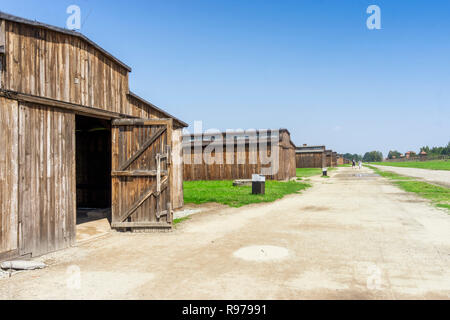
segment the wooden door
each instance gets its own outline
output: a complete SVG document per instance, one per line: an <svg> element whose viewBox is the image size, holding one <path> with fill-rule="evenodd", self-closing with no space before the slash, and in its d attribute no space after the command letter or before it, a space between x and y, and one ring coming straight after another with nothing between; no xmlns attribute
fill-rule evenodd
<svg viewBox="0 0 450 320"><path fill-rule="evenodd" d="M171 181L172 177L171 170L172 119L160 119L156 120L142 119L117 119L112 122L112 227L118 229L142 230L172 227Z"/></svg>
<svg viewBox="0 0 450 320"><path fill-rule="evenodd" d="M18 199L19 237L20 255L27 255L38 256L75 245L76 236L76 204L75 115L71 112L25 102L21 102L19 108L19 174Z"/></svg>

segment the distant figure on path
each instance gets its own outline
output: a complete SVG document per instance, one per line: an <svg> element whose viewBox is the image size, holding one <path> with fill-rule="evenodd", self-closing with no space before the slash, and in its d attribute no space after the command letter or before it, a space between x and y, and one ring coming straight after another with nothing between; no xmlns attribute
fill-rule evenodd
<svg viewBox="0 0 450 320"><path fill-rule="evenodd" d="M352 169L354 169L356 165L355 159L352 159Z"/></svg>
<svg viewBox="0 0 450 320"><path fill-rule="evenodd" d="M359 169L363 168L362 167L362 162L360 159L359 164Z"/></svg>

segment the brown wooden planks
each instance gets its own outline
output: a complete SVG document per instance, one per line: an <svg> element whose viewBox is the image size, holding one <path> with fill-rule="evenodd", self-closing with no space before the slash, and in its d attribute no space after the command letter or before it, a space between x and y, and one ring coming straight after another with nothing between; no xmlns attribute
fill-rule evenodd
<svg viewBox="0 0 450 320"><path fill-rule="evenodd" d="M183 189L183 174L182 141L182 129L173 130L172 139L172 157L171 161L172 167L172 175L173 179L171 189L171 200L173 209L181 208L184 204Z"/></svg>
<svg viewBox="0 0 450 320"><path fill-rule="evenodd" d="M128 92L128 70L113 61L91 45L77 37L10 21L5 21L5 41L12 50L7 51L7 71L5 75L5 89L54 99L120 113L123 105L126 105L126 96ZM124 110L126 114L128 110Z"/></svg>
<svg viewBox="0 0 450 320"><path fill-rule="evenodd" d="M2 231L2 237L8 233L19 232L20 253L37 255L66 247L75 241L76 180L75 167L75 130L74 113L106 118L137 117L155 119L169 117L164 111L129 94L128 81L128 70L116 62L103 52L79 37L39 27L11 21L0 20L0 44L4 41L5 52L4 59L6 68L0 85L8 91L1 91L1 99L10 98L15 99L17 124L14 129L14 122L9 122L12 127L2 126L2 144L10 143L7 130L16 132L17 142L17 153L11 152L10 157L17 155L17 179L22 182L8 191L20 193L15 203L20 203L20 210L16 214L18 222ZM139 148L152 131L143 123L134 136L117 134L112 138L116 145L112 152L113 161L123 161ZM140 179L141 173L134 171L138 177L113 178L113 191L124 192L131 185L129 198L120 199L117 195L112 197L117 201L113 206L129 206L142 190L151 185L151 179ZM170 172L169 177L178 172L178 178L171 178L171 188L161 196L160 205L162 209L170 206L171 200L182 204L182 166L173 170L165 164L163 170ZM144 166L161 147L167 144L173 147L172 134L167 134L146 153L142 154L136 166ZM156 204L153 197L142 205L134 219L147 219L152 222L154 217L147 214ZM120 138L125 145L121 150L116 144ZM167 124L173 129L172 121L163 120L160 124ZM9 206L8 202L2 199L1 206ZM3 163L0 170L10 170ZM2 192L1 197L7 197L7 192ZM179 188L178 192L170 192L175 188ZM4 113L5 120L10 115ZM181 127L178 120L177 128ZM6 217L7 210L2 217Z"/></svg>
<svg viewBox="0 0 450 320"><path fill-rule="evenodd" d="M20 253L38 255L67 247L74 243L75 235L75 197L74 168L75 164L74 151L74 136L75 124L74 114L32 104L21 104L19 114L19 174L20 180L19 189L20 201L19 214L21 225Z"/></svg>
<svg viewBox="0 0 450 320"><path fill-rule="evenodd" d="M167 146L172 144L172 120L138 121L130 122L123 120L113 121L112 141L113 145L112 176L113 181L112 218L113 225L120 228L120 224L133 223L165 222L170 227L172 223L171 215L161 215L158 219L158 212L171 211L170 196L170 191L173 183L172 179L171 167L168 163L169 157L161 159L162 188L160 193L156 192L157 178L155 174L157 168L156 155L163 154L168 151ZM126 166L127 172L119 171Z"/></svg>
<svg viewBox="0 0 450 320"><path fill-rule="evenodd" d="M0 98L0 156L0 220L0 254L12 251L18 248L18 152L18 106L17 101Z"/></svg>
<svg viewBox="0 0 450 320"><path fill-rule="evenodd" d="M268 164L262 165L261 152L259 144L250 146L248 138L245 144L236 139L232 142L223 141L223 144L217 144L217 148L210 155L216 159L213 163L206 163L204 155L213 150L210 145L208 148L209 141L203 144L197 151L194 142L189 142L189 136L186 136L186 140L183 146L183 171L184 181L205 180L223 180L248 179L252 177L252 174L260 174L263 167L268 167ZM288 180L296 177L295 163L295 147L290 141L290 136L288 132L280 130L280 140L274 147L276 153L272 159L278 159L278 170L267 176L268 179L279 180ZM267 144L267 155L271 157L271 143ZM255 136L251 141L257 141ZM277 166L273 166L275 170ZM222 161L217 160L222 159Z"/></svg>

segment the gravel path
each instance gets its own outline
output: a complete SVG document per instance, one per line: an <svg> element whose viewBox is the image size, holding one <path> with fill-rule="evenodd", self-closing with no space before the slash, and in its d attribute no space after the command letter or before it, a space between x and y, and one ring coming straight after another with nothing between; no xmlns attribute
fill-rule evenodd
<svg viewBox="0 0 450 320"><path fill-rule="evenodd" d="M45 269L21 273L5 279L0 279L0 298L7 299L274 299L450 299L450 216L446 211L435 208L426 201L403 191L365 167L357 172L349 168L340 168L331 173L329 179L311 177L313 187L300 194L292 195L270 204L256 204L239 208L226 208L196 214L169 233L132 234L111 232L107 236L83 243L75 247L39 258L50 266Z"/></svg>
<svg viewBox="0 0 450 320"><path fill-rule="evenodd" d="M385 166L373 165L373 166L385 171L390 171L398 174L417 178L433 183L441 185L446 187L450 187L450 170L434 170L414 168L395 167L389 166Z"/></svg>

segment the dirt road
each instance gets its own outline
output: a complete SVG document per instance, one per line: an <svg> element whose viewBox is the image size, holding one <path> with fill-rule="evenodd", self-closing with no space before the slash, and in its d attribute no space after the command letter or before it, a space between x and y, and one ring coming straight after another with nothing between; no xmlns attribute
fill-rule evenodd
<svg viewBox="0 0 450 320"><path fill-rule="evenodd" d="M86 242L79 246L42 257L51 266L46 269L17 274L10 278L0 279L0 299L48 298L65 299L77 298L86 299L100 298L135 299L401 299L450 299L450 216L447 212L433 207L414 195L405 193L382 178L373 175L369 169L355 170L340 167L329 179L313 178L314 186L300 195L291 195L274 203L253 205L237 209L219 209L213 212L196 214L173 232L160 234L143 234L111 233L102 238Z"/></svg>
<svg viewBox="0 0 450 320"><path fill-rule="evenodd" d="M416 168L393 167L391 166L381 166L375 165L373 166L385 171L390 171L402 175L418 178L426 181L432 183L441 185L446 187L450 187L450 171L446 170L432 170Z"/></svg>

